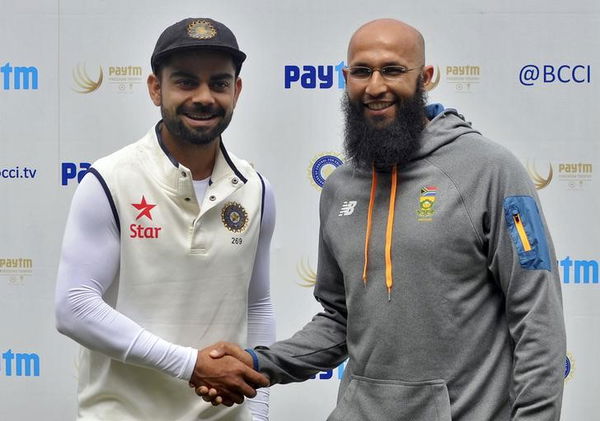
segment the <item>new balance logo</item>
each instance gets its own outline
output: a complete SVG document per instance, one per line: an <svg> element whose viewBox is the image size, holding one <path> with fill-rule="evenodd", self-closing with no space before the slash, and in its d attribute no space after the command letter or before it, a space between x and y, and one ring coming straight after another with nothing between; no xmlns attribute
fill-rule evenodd
<svg viewBox="0 0 600 421"><path fill-rule="evenodd" d="M352 215L357 204L357 201L344 201L338 216L347 216Z"/></svg>

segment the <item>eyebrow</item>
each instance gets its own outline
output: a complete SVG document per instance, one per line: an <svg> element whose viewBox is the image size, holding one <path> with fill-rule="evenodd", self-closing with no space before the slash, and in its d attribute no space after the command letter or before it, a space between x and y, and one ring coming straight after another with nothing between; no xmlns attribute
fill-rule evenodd
<svg viewBox="0 0 600 421"><path fill-rule="evenodd" d="M402 64L398 62L390 61L391 62L386 62L381 66L374 66L377 67L398 66L407 68L408 67L406 64ZM351 67L356 66L373 68L373 66L364 62L358 62L353 64L349 66Z"/></svg>
<svg viewBox="0 0 600 421"><path fill-rule="evenodd" d="M199 78L195 74L189 73L181 70L177 70L169 75L169 79L181 77L189 78L197 80ZM216 73L218 74L211 75L210 80L234 79L234 75L228 72Z"/></svg>

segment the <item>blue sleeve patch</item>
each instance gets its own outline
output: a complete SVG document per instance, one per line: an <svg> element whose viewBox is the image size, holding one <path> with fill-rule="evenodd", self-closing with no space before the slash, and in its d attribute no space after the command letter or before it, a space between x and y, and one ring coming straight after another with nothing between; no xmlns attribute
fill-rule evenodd
<svg viewBox="0 0 600 421"><path fill-rule="evenodd" d="M546 239L544 226L535 200L530 196L511 196L504 199L504 212L508 230L511 237L516 247L520 264L522 268L531 270L540 269L551 271L551 265L547 239Z"/></svg>

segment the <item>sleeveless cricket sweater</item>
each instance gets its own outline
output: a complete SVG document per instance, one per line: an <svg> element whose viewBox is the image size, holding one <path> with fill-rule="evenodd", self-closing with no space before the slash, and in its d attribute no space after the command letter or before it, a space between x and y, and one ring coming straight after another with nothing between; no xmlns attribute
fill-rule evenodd
<svg viewBox="0 0 600 421"><path fill-rule="evenodd" d="M172 160L161 147L153 128L141 140L95 162L90 170L99 180L105 190L120 231L121 251L120 268L115 280L104 296L107 303L151 332L170 342L199 349L221 340L245 344L247 332L247 310L248 288L256 252L260 228L264 190L262 179L248 163L229 154L220 143L209 185L201 203L196 199L190 170ZM79 420L251 420L251 415L244 405L214 407L196 396L185 382L157 371L115 360L100 353L82 348L79 369Z"/></svg>

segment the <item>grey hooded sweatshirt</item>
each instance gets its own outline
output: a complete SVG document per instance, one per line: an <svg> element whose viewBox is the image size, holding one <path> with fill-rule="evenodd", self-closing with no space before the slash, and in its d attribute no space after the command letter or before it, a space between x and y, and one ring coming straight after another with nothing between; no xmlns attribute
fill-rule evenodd
<svg viewBox="0 0 600 421"><path fill-rule="evenodd" d="M260 370L269 376L273 384L302 381L349 358L335 408L328 420L477 421L552 421L560 417L566 347L560 285L554 251L535 189L523 167L509 151L479 135L456 111L447 109L433 118L423 132L420 147L413 160L398 170L396 184L391 173L357 169L349 165L340 166L328 179L321 196L318 274L314 294L324 310L290 339L256 351Z"/></svg>

